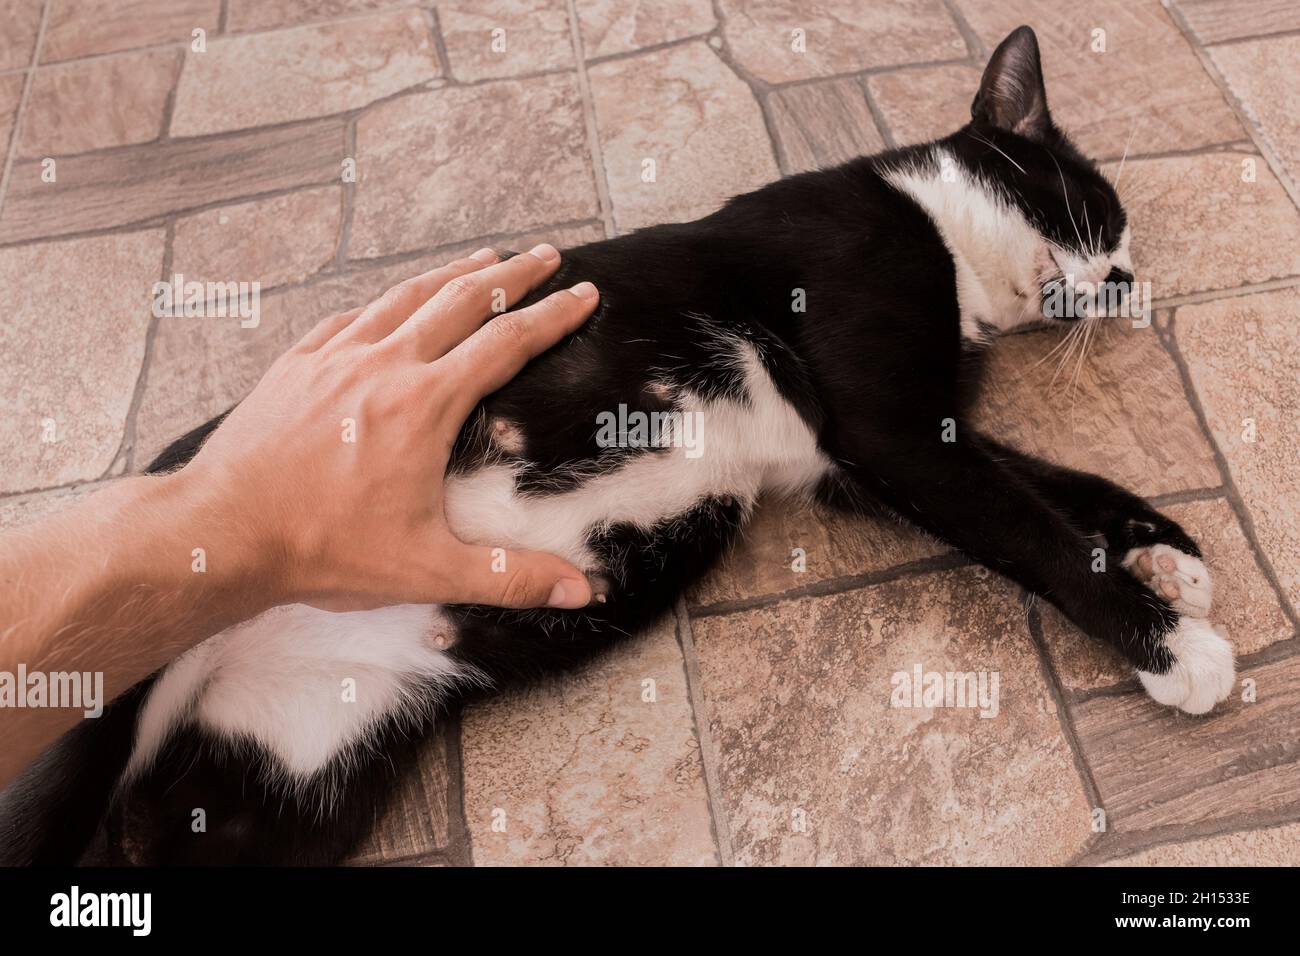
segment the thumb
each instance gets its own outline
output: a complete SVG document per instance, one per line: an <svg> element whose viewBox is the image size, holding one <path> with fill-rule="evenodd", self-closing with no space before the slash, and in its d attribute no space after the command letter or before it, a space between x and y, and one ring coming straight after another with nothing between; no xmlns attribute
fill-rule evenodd
<svg viewBox="0 0 1300 956"><path fill-rule="evenodd" d="M447 556L455 570L451 577L454 592L444 600L456 603L477 603L509 608L550 607L572 609L584 607L592 600L592 590L583 572L565 560L548 553L463 545Z"/></svg>

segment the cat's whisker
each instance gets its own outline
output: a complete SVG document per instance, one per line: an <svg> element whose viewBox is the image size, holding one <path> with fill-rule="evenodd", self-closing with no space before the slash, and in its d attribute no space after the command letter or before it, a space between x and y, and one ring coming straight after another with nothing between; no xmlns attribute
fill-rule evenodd
<svg viewBox="0 0 1300 956"><path fill-rule="evenodd" d="M1113 184L1113 188L1118 195L1121 180L1127 158L1130 148L1138 127L1139 117L1135 117L1133 123L1130 134L1126 143L1116 174Z"/></svg>

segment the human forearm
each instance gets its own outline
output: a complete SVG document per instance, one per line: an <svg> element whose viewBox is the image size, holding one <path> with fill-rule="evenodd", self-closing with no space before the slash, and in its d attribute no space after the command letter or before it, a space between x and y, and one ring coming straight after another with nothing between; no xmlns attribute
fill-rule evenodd
<svg viewBox="0 0 1300 956"><path fill-rule="evenodd" d="M125 479L56 516L0 538L0 675L12 675L15 682L20 669L48 683L51 674L102 675L102 704L216 631L260 612L278 601L278 571L273 557L252 546L250 529L238 527L183 474ZM55 737L84 717L85 706L49 706L64 702L48 700L33 708L16 685L19 706L0 706L0 788Z"/></svg>

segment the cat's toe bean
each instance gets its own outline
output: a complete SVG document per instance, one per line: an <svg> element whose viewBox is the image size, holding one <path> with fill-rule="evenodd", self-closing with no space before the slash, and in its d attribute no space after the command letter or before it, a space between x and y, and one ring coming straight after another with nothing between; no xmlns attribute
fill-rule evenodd
<svg viewBox="0 0 1300 956"><path fill-rule="evenodd" d="M1168 671L1161 673L1138 670L1139 679L1150 696L1159 703L1176 707L1190 714L1205 714L1231 693L1236 675L1232 645L1213 630L1208 621L1192 617L1181 617L1176 629L1165 638L1165 643L1175 661Z"/></svg>
<svg viewBox="0 0 1300 956"><path fill-rule="evenodd" d="M1213 583L1208 570L1200 559L1164 544L1132 549L1123 560L1122 565L1184 615L1203 618L1208 616L1212 607Z"/></svg>

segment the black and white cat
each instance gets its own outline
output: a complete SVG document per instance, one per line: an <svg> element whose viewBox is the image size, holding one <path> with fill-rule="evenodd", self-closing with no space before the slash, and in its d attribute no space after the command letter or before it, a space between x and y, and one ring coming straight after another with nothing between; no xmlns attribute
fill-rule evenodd
<svg viewBox="0 0 1300 956"><path fill-rule="evenodd" d="M1155 701L1202 714L1228 695L1234 680L1233 650L1209 625L1210 581L1197 547L1177 525L1108 480L1038 461L975 431L968 423L984 356L998 333L1043 318L1044 297L1055 287L1132 281L1126 215L1112 186L1069 142L1049 116L1035 35L1022 26L994 52L973 103L971 123L944 139L777 181L691 223L662 225L566 251L562 268L536 296L584 278L601 288L602 305L587 325L487 400L463 431L446 492L449 524L467 542L554 551L604 583L604 600L583 611L504 611L480 607L401 606L350 614L288 605L205 641L64 738L0 799L1 854L6 862L77 860L105 817L132 862L336 862L364 837L442 704L577 664L647 625L724 552L761 494L815 495L844 509L888 509L1059 607L1084 633L1124 653ZM653 447L612 447L598 440L598 421L621 406L632 412L697 414L699 447L663 438ZM215 421L180 439L152 466L157 472L190 459ZM206 833L190 828L195 807L205 808ZM343 703L340 686L355 679L357 702ZM1112 559L1093 570L1099 535Z"/></svg>

